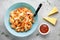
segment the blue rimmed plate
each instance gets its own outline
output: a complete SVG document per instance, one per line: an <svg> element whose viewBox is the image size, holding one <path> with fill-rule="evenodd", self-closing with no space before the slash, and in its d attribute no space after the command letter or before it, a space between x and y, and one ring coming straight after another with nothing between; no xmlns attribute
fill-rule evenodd
<svg viewBox="0 0 60 40"><path fill-rule="evenodd" d="M32 27L29 31L25 32L17 32L13 30L10 26L9 20L9 16L11 11L17 8L24 7L28 8L29 9L34 13L35 11L35 9L30 5L26 3L22 3L24 2L20 3L17 3L13 5L7 10L4 20L5 25L7 30L13 35L19 37L25 37L31 35L36 29L38 25L38 14L35 18L34 16L35 21L33 25L32 26Z"/></svg>

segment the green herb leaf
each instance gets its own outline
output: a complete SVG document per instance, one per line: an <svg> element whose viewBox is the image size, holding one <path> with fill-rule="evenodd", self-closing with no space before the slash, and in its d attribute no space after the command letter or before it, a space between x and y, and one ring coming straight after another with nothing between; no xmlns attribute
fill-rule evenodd
<svg viewBox="0 0 60 40"><path fill-rule="evenodd" d="M6 37L9 37L9 35L5 34Z"/></svg>
<svg viewBox="0 0 60 40"><path fill-rule="evenodd" d="M47 2L50 6L50 2L47 0Z"/></svg>
<svg viewBox="0 0 60 40"><path fill-rule="evenodd" d="M36 36L37 36L41 34L37 33Z"/></svg>
<svg viewBox="0 0 60 40"><path fill-rule="evenodd" d="M1 35L2 35L6 33L2 32Z"/></svg>

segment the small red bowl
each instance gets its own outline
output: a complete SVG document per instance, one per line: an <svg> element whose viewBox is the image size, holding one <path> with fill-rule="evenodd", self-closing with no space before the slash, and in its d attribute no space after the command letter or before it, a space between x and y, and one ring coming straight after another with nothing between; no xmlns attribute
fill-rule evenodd
<svg viewBox="0 0 60 40"><path fill-rule="evenodd" d="M47 35L50 32L50 28L49 25L45 23L42 23L41 25L39 25L39 28L38 28L39 32L41 35ZM47 26L48 29L48 31L44 33L44 32L41 31L41 26L43 31L45 31L46 30L46 28L45 29L42 27L42 25ZM43 29L44 29L44 30Z"/></svg>

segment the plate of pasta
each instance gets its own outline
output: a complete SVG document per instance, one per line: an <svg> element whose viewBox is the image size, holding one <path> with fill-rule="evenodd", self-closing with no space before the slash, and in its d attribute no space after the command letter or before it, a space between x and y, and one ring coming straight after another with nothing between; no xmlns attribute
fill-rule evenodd
<svg viewBox="0 0 60 40"><path fill-rule="evenodd" d="M7 10L4 21L6 28L12 35L19 37L25 37L31 35L36 29L38 25L38 15L35 16L37 17L33 17L33 16L35 12L35 10L30 4L26 3L25 3L21 2L23 3L18 3L14 4Z"/></svg>

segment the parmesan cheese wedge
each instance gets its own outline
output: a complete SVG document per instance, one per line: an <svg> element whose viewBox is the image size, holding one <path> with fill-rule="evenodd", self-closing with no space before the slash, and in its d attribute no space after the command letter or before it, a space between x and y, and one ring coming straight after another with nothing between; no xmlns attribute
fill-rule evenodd
<svg viewBox="0 0 60 40"><path fill-rule="evenodd" d="M42 18L53 25L55 25L57 20L56 18L46 17Z"/></svg>
<svg viewBox="0 0 60 40"><path fill-rule="evenodd" d="M57 13L58 11L59 10L55 7L50 11L51 12L47 15L50 16Z"/></svg>

